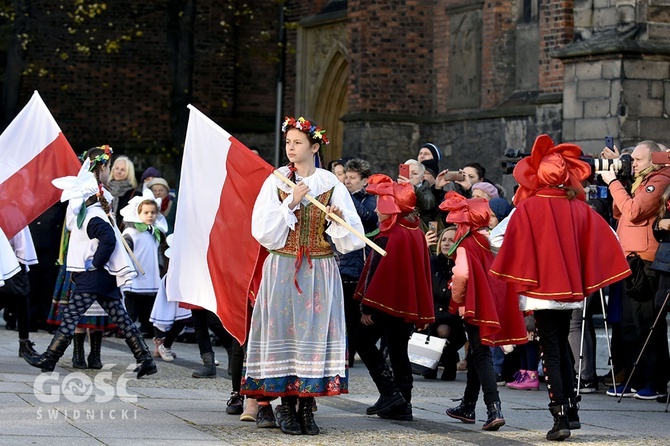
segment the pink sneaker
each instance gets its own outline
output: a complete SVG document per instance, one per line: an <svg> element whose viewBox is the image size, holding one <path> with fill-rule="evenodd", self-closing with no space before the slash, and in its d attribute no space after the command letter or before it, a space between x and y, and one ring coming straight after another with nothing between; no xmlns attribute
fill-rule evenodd
<svg viewBox="0 0 670 446"><path fill-rule="evenodd" d="M521 382L526 379L527 370L518 370L513 376L513 381L506 384L507 387L514 388Z"/></svg>
<svg viewBox="0 0 670 446"><path fill-rule="evenodd" d="M518 390L539 390L539 382L538 378L537 371L522 371L522 377L519 381L507 384L510 388Z"/></svg>

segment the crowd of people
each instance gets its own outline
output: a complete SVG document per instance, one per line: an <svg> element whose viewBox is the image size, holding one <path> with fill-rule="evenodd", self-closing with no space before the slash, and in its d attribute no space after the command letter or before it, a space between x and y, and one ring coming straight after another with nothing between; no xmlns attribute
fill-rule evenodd
<svg viewBox="0 0 670 446"><path fill-rule="evenodd" d="M175 196L156 168L148 167L137 181L133 162L126 156L114 157L108 145L86 151L79 176L53 180L68 202L60 237L60 264L48 320L56 332L44 354L37 353L30 339L30 285L27 272L39 259L28 227L9 240L0 236L0 294L9 328L14 316L19 333L19 353L32 366L51 372L72 341L74 368L102 368L100 349L105 333L124 337L137 362L137 378L157 372L154 358L174 361L173 343L186 326L193 327L203 362L193 378L217 376L210 329L226 347L233 390L225 412L256 423L259 428L279 427L287 435L317 435L320 430L314 419L315 397L348 393L348 367L355 367L357 354L369 372L381 396L365 413L392 420L411 421L414 379L407 344L414 330L447 340L438 367L422 372L422 379L456 380L458 370L468 371L461 404L445 409L449 417L472 424L481 389L488 414L483 429L495 432L505 424L498 385L518 390L537 390L545 382L554 423L546 439L563 440L579 427L579 399L606 383L608 396L665 401L670 374L666 319L670 281L670 168L652 163L652 155L664 149L653 141L643 141L631 150L632 172L603 171L598 179L607 196L591 193L594 176L578 145L554 143L547 135L538 136L530 156L519 161L513 173L518 185L511 199L504 188L488 180L483 165L474 161L453 172L442 168L442 154L437 144L425 143L400 168L396 178L373 173L367 160L356 158L335 160L322 170L321 150L328 141L325 130L304 119L286 118L283 127L289 164L278 171L297 184L292 188L271 175L262 186L253 211L252 234L269 252L251 315L247 342L242 346L230 336L213 312L167 300L164 277L169 265L169 246L175 211ZM612 374L603 378L596 374L593 314L602 310L612 332ZM616 148L603 150L603 158L619 158ZM153 352L143 338L154 338ZM83 353L87 337L91 354Z"/></svg>

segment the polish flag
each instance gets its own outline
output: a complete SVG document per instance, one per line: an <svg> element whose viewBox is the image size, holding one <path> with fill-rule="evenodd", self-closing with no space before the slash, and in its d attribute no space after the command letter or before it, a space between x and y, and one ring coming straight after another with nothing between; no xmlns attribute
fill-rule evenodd
<svg viewBox="0 0 670 446"><path fill-rule="evenodd" d="M9 239L59 200L62 191L51 184L51 180L60 177L77 174L81 165L73 150L36 90L29 102L10 124L0 136L0 227Z"/></svg>
<svg viewBox="0 0 670 446"><path fill-rule="evenodd" d="M226 330L242 344L246 341L249 301L253 302L260 280L261 266L268 252L251 236L251 219L254 203L264 181L275 169L194 107L189 105L190 112L183 157L176 214L175 227L166 285L167 300L183 302L207 309L217 314Z"/></svg>

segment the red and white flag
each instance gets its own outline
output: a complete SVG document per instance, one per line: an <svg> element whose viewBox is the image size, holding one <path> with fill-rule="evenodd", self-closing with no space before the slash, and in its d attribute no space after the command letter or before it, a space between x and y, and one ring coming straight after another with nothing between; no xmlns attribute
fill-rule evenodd
<svg viewBox="0 0 670 446"><path fill-rule="evenodd" d="M246 341L249 302L259 282L262 263L267 253L251 234L251 219L254 203L264 181L275 169L194 107L189 105L190 112L183 157L174 231L166 288L168 300L188 303L207 309L217 314L227 331L242 344Z"/></svg>
<svg viewBox="0 0 670 446"><path fill-rule="evenodd" d="M0 226L8 239L12 237L60 199L61 190L52 185L51 180L68 175L76 175L81 165L77 157L55 120L36 90L29 102L10 124L0 136Z"/></svg>

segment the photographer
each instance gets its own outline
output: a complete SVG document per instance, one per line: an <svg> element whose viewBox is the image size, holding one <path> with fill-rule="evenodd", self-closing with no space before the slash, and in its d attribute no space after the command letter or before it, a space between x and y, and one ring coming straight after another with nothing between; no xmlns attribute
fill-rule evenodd
<svg viewBox="0 0 670 446"><path fill-rule="evenodd" d="M621 328L623 339L623 350L627 356L623 367L627 380L655 319L654 297L658 284L656 273L650 268L658 245L653 233L653 225L662 205L661 199L663 192L670 183L670 167L659 166L652 163L652 153L661 151L659 145L652 141L643 141L636 146L632 153L633 182L629 192L617 178L614 171L606 171L601 174L602 180L607 184L613 200L613 217L618 220L617 231L620 243L628 259L635 277L636 269L641 270L640 276L643 280L638 283L639 287L632 287L628 281L623 295ZM667 372L666 366L668 353L666 334L667 328L664 319L656 329L642 356L639 366L628 388L620 384L606 393L611 396L634 397L638 399L653 400L666 392ZM618 152L615 146L614 151L605 148L602 154L604 158L614 158Z"/></svg>

